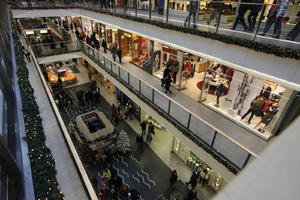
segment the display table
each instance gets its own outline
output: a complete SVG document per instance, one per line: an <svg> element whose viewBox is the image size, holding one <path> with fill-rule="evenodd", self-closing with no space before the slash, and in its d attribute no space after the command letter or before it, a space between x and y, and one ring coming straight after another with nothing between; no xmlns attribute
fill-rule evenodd
<svg viewBox="0 0 300 200"><path fill-rule="evenodd" d="M98 150L104 148L104 147L115 146L116 134L114 134L114 129L115 127L113 125L102 112L101 112L97 110L80 115L78 115L75 119L76 124L78 128L82 135L80 136L84 137L87 142L92 150Z"/></svg>

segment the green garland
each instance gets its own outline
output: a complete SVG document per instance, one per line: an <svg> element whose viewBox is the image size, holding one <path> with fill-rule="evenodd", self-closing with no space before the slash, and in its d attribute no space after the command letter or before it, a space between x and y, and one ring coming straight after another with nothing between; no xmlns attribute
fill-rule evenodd
<svg viewBox="0 0 300 200"><path fill-rule="evenodd" d="M35 100L34 94L34 90L31 85L29 81L28 72L25 61L21 43L18 36L15 23L12 20L12 34L14 42L14 46L16 58L16 62L18 81L22 103L25 127L25 132L29 150L29 154L31 165L33 182L35 194L35 198L41 200L61 200L65 198L61 191L58 183L56 177L55 161L51 153L50 149L46 146L45 141L45 136L42 124L42 119L39 114L39 108Z"/></svg>
<svg viewBox="0 0 300 200"><path fill-rule="evenodd" d="M285 58L290 58L300 60L300 50L283 47L278 46L270 44L265 44L250 40L246 39L239 38L231 36L221 35L223 34L214 33L203 31L196 29L187 28L171 24L167 24L164 22L156 21L154 20L152 21L148 19L138 18L134 16L130 16L122 14L100 11L95 9L91 9L73 6L72 6L62 8L64 9L71 9L76 8L88 10L104 14L108 14L112 16L128 19L128 20L135 21L141 23L145 23L157 26L161 28L166 29L187 33L223 42L227 44L240 46L248 48L252 50ZM31 9L31 8L20 8L16 6L12 5L12 9ZM57 7L40 7L37 9L51 9L51 8L55 9ZM37 8L32 8L33 9Z"/></svg>

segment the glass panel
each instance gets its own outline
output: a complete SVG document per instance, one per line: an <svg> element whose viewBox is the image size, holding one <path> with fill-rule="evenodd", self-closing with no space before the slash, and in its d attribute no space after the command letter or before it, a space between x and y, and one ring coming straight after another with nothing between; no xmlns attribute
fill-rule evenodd
<svg viewBox="0 0 300 200"><path fill-rule="evenodd" d="M129 73L130 77L129 75L130 81L130 86L131 86L138 91L139 91L139 80L134 76L130 74Z"/></svg>
<svg viewBox="0 0 300 200"><path fill-rule="evenodd" d="M121 68L120 69L120 75L121 79L123 79L127 84L128 82L128 72Z"/></svg>
<svg viewBox="0 0 300 200"><path fill-rule="evenodd" d="M0 89L0 135L3 136L3 125L4 109L4 105L5 107L4 102L4 97L2 92Z"/></svg>
<svg viewBox="0 0 300 200"><path fill-rule="evenodd" d="M187 127L188 121L188 117L189 115L187 111L186 111L182 108L173 102L171 102L170 115L183 125L186 127Z"/></svg>
<svg viewBox="0 0 300 200"><path fill-rule="evenodd" d="M117 75L118 77L119 75L119 71L118 67L119 69L118 65L117 65L113 63L112 65L112 69L113 73Z"/></svg>
<svg viewBox="0 0 300 200"><path fill-rule="evenodd" d="M227 158L231 161L236 165L241 168L243 165L248 155L248 152L244 150L237 145L232 142L220 134L216 134L218 135L216 136L213 148L215 149L221 154Z"/></svg>
<svg viewBox="0 0 300 200"><path fill-rule="evenodd" d="M147 85L142 82L141 83L141 93L150 100L152 100L152 88L151 88Z"/></svg>
<svg viewBox="0 0 300 200"><path fill-rule="evenodd" d="M104 57L105 59L105 67L109 69L110 71L111 69L112 62L108 59Z"/></svg>
<svg viewBox="0 0 300 200"><path fill-rule="evenodd" d="M197 118L192 115L191 118L189 128L195 135L203 140L208 144L210 145L212 142L214 135L214 133L215 131L204 123Z"/></svg>
<svg viewBox="0 0 300 200"><path fill-rule="evenodd" d="M161 94L155 91L154 94L154 104L161 108L163 110L167 113L168 112L169 100Z"/></svg>

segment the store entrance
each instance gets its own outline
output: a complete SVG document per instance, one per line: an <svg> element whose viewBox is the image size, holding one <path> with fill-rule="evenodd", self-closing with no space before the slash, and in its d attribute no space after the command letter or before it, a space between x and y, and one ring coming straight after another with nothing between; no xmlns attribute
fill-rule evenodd
<svg viewBox="0 0 300 200"><path fill-rule="evenodd" d="M207 59L201 58L185 52L183 60L183 65L181 73L180 85L180 89L182 89L182 93L190 97L196 101L200 101L200 95L204 79L206 73L206 69L207 69L210 63Z"/></svg>

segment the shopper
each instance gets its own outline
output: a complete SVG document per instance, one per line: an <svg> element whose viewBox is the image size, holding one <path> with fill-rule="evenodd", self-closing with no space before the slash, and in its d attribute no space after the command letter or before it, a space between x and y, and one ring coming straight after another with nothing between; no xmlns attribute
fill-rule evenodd
<svg viewBox="0 0 300 200"><path fill-rule="evenodd" d="M112 177L111 172L108 168L107 168L103 170L103 174L102 175L105 181L109 182L111 179L111 175Z"/></svg>
<svg viewBox="0 0 300 200"><path fill-rule="evenodd" d="M102 9L104 6L106 10L107 9L106 2L106 0L100 0L100 8Z"/></svg>
<svg viewBox="0 0 300 200"><path fill-rule="evenodd" d="M189 21L190 24L191 18L193 15L193 28L197 28L197 26L196 22L198 17L199 7L199 1L197 1L193 0L195 1L190 1L190 4L189 13L185 20L184 25L184 27L188 26L185 24Z"/></svg>
<svg viewBox="0 0 300 200"><path fill-rule="evenodd" d="M140 123L140 124L142 132L142 136L145 136L146 132L147 122L145 120Z"/></svg>
<svg viewBox="0 0 300 200"><path fill-rule="evenodd" d="M200 173L200 177L199 184L202 186L200 187L204 187L208 182L209 178L209 171L207 169L203 169Z"/></svg>
<svg viewBox="0 0 300 200"><path fill-rule="evenodd" d="M175 85L177 78L177 74L179 70L179 65L178 60L175 65L174 65L172 69L173 77L173 82Z"/></svg>
<svg viewBox="0 0 300 200"><path fill-rule="evenodd" d="M168 66L168 62L167 65L163 73L163 78L161 80L161 86L164 87L165 85L165 80L170 73L171 72L170 68L172 68Z"/></svg>
<svg viewBox="0 0 300 200"><path fill-rule="evenodd" d="M103 39L102 42L102 46L104 50L104 53L108 52L107 51L107 43L105 39Z"/></svg>
<svg viewBox="0 0 300 200"><path fill-rule="evenodd" d="M136 139L136 143L137 143L139 147L143 148L143 136L139 134L137 134Z"/></svg>
<svg viewBox="0 0 300 200"><path fill-rule="evenodd" d="M114 122L117 122L116 118L117 114L117 109L115 105L113 104L112 103L111 110L111 116Z"/></svg>
<svg viewBox="0 0 300 200"><path fill-rule="evenodd" d="M154 135L155 135L154 128L155 128L153 123L151 121L148 126L148 133L150 133Z"/></svg>
<svg viewBox="0 0 300 200"><path fill-rule="evenodd" d="M176 183L178 179L177 172L178 171L174 170L171 172L171 175L169 179L169 180L171 187Z"/></svg>
<svg viewBox="0 0 300 200"><path fill-rule="evenodd" d="M193 190L189 190L189 191L186 198L184 199L187 200L197 200L198 198L197 197L197 193L196 189L191 189Z"/></svg>
<svg viewBox="0 0 300 200"><path fill-rule="evenodd" d="M287 10L289 2L289 0L278 0L277 4L271 12L271 14L270 12L265 26L263 32L259 33L259 35L264 36L269 30L274 23L274 28L272 37L275 38L280 38L281 32L281 26L282 20Z"/></svg>
<svg viewBox="0 0 300 200"><path fill-rule="evenodd" d="M298 35L300 31L300 10L297 14L297 18L296 20L297 24L295 26L287 35L286 39L294 41Z"/></svg>
<svg viewBox="0 0 300 200"><path fill-rule="evenodd" d="M249 5L250 12L247 18L249 25L248 31L251 32L253 32L255 27L257 17L262 8L264 0L250 0L251 3L261 4L259 5Z"/></svg>
<svg viewBox="0 0 300 200"><path fill-rule="evenodd" d="M218 13L223 11L221 9L223 8L224 4L222 1L218 0L212 0L209 4L209 6L212 10L212 12L210 16L207 21L207 24L210 25L210 24L213 20L215 21L214 26L216 26L218 21L218 15L219 17Z"/></svg>
<svg viewBox="0 0 300 200"><path fill-rule="evenodd" d="M249 5L245 4L242 3L248 3L251 1L249 0L241 0L241 4L239 6L238 15L235 20L233 25L232 30L235 30L237 25L240 23L241 23L244 28L244 32L245 31L249 28L248 27L245 22L244 16L247 11L248 11L249 7Z"/></svg>
<svg viewBox="0 0 300 200"><path fill-rule="evenodd" d="M118 46L117 52L116 52L119 59L120 65L122 62L122 49L119 47Z"/></svg>
<svg viewBox="0 0 300 200"><path fill-rule="evenodd" d="M150 145L153 138L152 137L152 133L148 132L148 134L146 136L146 141L148 144L149 145Z"/></svg>
<svg viewBox="0 0 300 200"><path fill-rule="evenodd" d="M25 58L29 61L27 62L31 62L31 57L30 59L31 55L30 57L30 52L25 48L24 47L24 52Z"/></svg>
<svg viewBox="0 0 300 200"><path fill-rule="evenodd" d="M191 176L189 182L187 182L188 187L190 184L193 190L196 186L197 185L199 176L197 171L194 171Z"/></svg>
<svg viewBox="0 0 300 200"><path fill-rule="evenodd" d="M96 38L94 41L94 45L97 51L101 50L100 49L100 44L98 40Z"/></svg>
<svg viewBox="0 0 300 200"><path fill-rule="evenodd" d="M170 90L170 86L172 82L172 79L170 74L165 78L164 82L166 91L165 89L165 93L169 93L167 92L172 93Z"/></svg>
<svg viewBox="0 0 300 200"><path fill-rule="evenodd" d="M114 61L115 61L117 53L117 45L116 44L112 44L111 49L111 53Z"/></svg>
<svg viewBox="0 0 300 200"><path fill-rule="evenodd" d="M75 33L76 36L78 40L80 36L80 33L76 28Z"/></svg>

